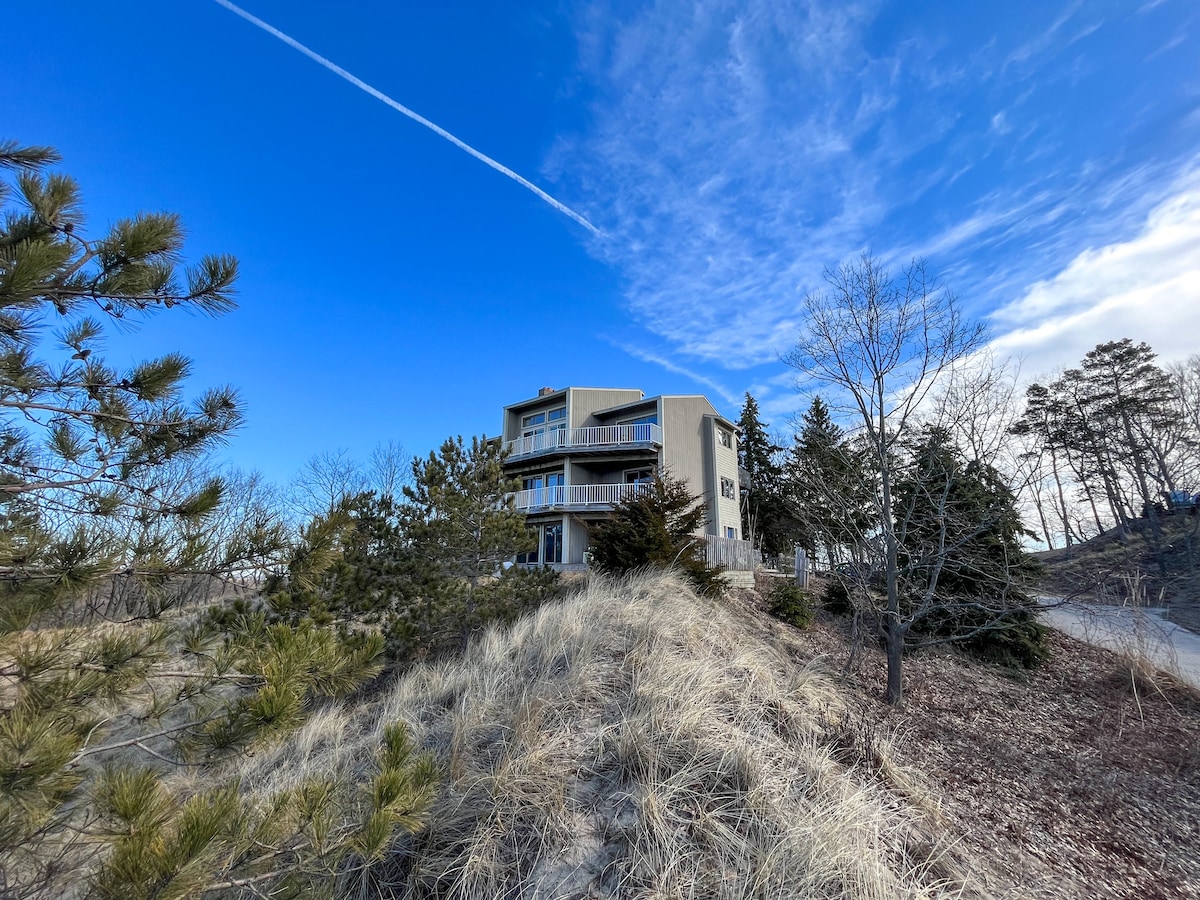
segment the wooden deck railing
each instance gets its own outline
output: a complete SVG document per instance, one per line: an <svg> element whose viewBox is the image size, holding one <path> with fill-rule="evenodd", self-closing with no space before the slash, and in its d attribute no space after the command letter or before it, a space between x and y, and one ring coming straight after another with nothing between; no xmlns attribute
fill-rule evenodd
<svg viewBox="0 0 1200 900"><path fill-rule="evenodd" d="M730 570L751 571L762 564L762 554L750 542L711 535L705 535L706 562L710 565L718 565Z"/></svg>

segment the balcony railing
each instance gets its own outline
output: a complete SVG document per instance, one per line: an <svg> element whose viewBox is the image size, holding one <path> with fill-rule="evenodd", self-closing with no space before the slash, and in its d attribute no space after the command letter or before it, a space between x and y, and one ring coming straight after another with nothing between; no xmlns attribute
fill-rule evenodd
<svg viewBox="0 0 1200 900"><path fill-rule="evenodd" d="M639 492L649 490L651 485L646 483L636 484L604 484L566 485L529 489L516 492L514 497L517 510L526 511L590 507L611 507Z"/></svg>
<svg viewBox="0 0 1200 900"><path fill-rule="evenodd" d="M617 449L640 445L661 446L663 439L662 426L655 424L633 424L593 426L570 429L556 429L507 442L505 446L510 459L549 451L573 449Z"/></svg>

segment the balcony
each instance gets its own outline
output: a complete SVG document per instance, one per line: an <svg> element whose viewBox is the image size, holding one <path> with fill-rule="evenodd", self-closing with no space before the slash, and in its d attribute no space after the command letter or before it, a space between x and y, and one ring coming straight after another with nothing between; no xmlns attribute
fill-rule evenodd
<svg viewBox="0 0 1200 900"><path fill-rule="evenodd" d="M582 428L552 430L507 442L505 446L508 461L540 454L579 451L603 452L636 449L656 450L662 446L663 438L662 426L655 424L626 424L580 427Z"/></svg>
<svg viewBox="0 0 1200 900"><path fill-rule="evenodd" d="M514 493L515 509L527 513L560 510L585 510L608 511L622 500L650 489L651 485L647 483L634 484L602 484L564 485L524 490Z"/></svg>

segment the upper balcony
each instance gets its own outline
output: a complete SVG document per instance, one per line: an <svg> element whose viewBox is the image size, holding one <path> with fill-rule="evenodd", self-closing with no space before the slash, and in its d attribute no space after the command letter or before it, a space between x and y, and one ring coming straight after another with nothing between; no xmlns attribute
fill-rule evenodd
<svg viewBox="0 0 1200 900"><path fill-rule="evenodd" d="M635 424L591 426L571 429L560 429L543 432L507 442L505 446L509 461L542 454L573 452L585 452L602 453L610 451L649 450L657 451L663 444L663 430L659 424Z"/></svg>
<svg viewBox="0 0 1200 900"><path fill-rule="evenodd" d="M517 510L527 513L567 510L576 512L591 511L609 512L618 504L632 497L650 490L652 485L643 482L630 484L605 484L559 485L518 491L513 496L514 506Z"/></svg>

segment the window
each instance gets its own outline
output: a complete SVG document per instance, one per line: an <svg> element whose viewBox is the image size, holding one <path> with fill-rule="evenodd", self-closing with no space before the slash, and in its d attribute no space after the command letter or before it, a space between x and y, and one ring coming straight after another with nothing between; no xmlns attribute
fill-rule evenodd
<svg viewBox="0 0 1200 900"><path fill-rule="evenodd" d="M732 433L721 428L718 428L718 439L721 446L730 449L733 447Z"/></svg>
<svg viewBox="0 0 1200 900"><path fill-rule="evenodd" d="M633 441L643 442L652 440L652 431L651 426L658 424L657 412L622 421L617 424L630 428L627 433Z"/></svg>
<svg viewBox="0 0 1200 900"><path fill-rule="evenodd" d="M736 499L736 484L731 478L721 477L721 496L728 499Z"/></svg>
<svg viewBox="0 0 1200 900"><path fill-rule="evenodd" d="M563 528L561 524L543 526L543 562L548 563L562 563Z"/></svg>
<svg viewBox="0 0 1200 900"><path fill-rule="evenodd" d="M557 446L561 444L562 435L565 431L566 425L566 411L565 406L546 411L523 416L521 422L521 438L533 438L533 450L548 446ZM539 441L535 439L548 433L551 437Z"/></svg>
<svg viewBox="0 0 1200 900"><path fill-rule="evenodd" d="M638 425L643 424L658 424L658 420L657 413L651 413L640 417L624 421L620 424Z"/></svg>
<svg viewBox="0 0 1200 900"><path fill-rule="evenodd" d="M562 562L563 538L563 524L538 526L532 529L537 537L537 543L534 549L517 555L517 563L525 565L541 565Z"/></svg>
<svg viewBox="0 0 1200 900"><path fill-rule="evenodd" d="M626 471L624 474L624 482L627 484L645 484L652 483L654 479L654 471L652 467L642 469Z"/></svg>
<svg viewBox="0 0 1200 900"><path fill-rule="evenodd" d="M727 539L736 540L737 538L737 532L736 528L732 527L725 527L725 536Z"/></svg>
<svg viewBox="0 0 1200 900"><path fill-rule="evenodd" d="M558 472L527 476L522 479L522 490L528 492L526 503L528 508L551 506L561 504L563 500L565 478L564 473Z"/></svg>

